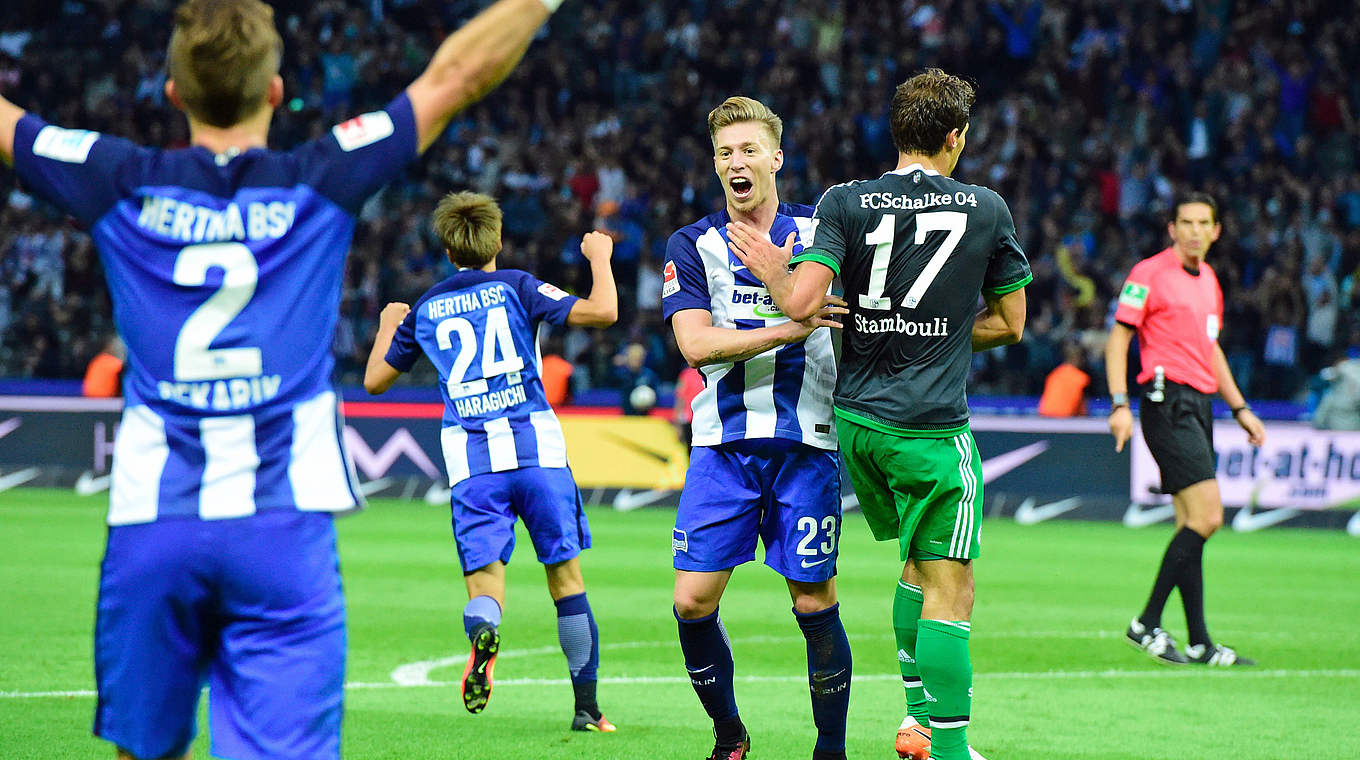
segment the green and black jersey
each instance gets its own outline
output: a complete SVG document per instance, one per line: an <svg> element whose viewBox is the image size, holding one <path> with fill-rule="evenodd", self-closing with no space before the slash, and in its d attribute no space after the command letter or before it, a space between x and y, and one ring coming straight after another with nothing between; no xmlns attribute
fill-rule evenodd
<svg viewBox="0 0 1360 760"><path fill-rule="evenodd" d="M844 324L843 347L834 401L837 416L886 432L917 437L940 437L955 434L968 426L966 383L971 355L971 330L981 294L1001 295L1020 289L1033 279L1008 207L998 194L987 188L961 183L915 164L871 180L854 181L829 188L816 208L812 241L792 262L818 261L840 275L850 312Z"/></svg>

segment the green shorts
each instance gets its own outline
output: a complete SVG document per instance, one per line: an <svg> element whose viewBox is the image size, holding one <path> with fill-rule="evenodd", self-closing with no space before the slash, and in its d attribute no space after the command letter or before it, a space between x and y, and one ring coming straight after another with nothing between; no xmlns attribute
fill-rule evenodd
<svg viewBox="0 0 1360 760"><path fill-rule="evenodd" d="M898 436L853 423L843 417L836 421L841 452L862 510L876 540L898 540L902 559L974 559L980 556L982 473L980 459L975 442L969 430L944 438L922 438Z"/></svg>

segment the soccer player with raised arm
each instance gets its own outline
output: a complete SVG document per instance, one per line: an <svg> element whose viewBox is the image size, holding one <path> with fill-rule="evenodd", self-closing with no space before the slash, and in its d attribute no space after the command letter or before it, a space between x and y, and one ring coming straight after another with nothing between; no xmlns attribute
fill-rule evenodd
<svg viewBox="0 0 1360 760"><path fill-rule="evenodd" d="M753 560L758 539L765 544L765 562L786 579L796 620L806 640L813 716L818 733L813 758L843 758L852 656L839 614L834 581L841 516L835 430L830 401L836 372L830 331L819 327L839 327L834 315L845 312L825 286L812 309L797 322L782 315L759 280L730 253L726 224L741 219L755 234L789 239L797 250L811 229L811 207L779 203L774 178L783 164L781 119L761 102L734 96L709 113L708 126L714 150L714 168L724 188L726 208L678 230L669 239L663 273L662 306L684 358L703 373L704 388L693 401L692 455L673 530L674 608L686 668L697 696L713 722L716 743L708 760L741 760L750 749L750 738L739 716L733 688L734 665L730 644L717 607L735 566Z"/></svg>
<svg viewBox="0 0 1360 760"><path fill-rule="evenodd" d="M96 734L116 745L119 758L187 757L194 736L200 689L208 683L213 755L236 759L339 758L345 664L345 613L331 516L361 506L330 375L344 263L360 205L434 142L455 113L493 88L510 72L559 0L499 0L442 42L424 73L383 109L354 118L287 152L266 146L272 113L284 97L279 68L282 44L270 6L258 0L188 0L176 9L168 47L166 96L188 119L191 146L177 151L146 148L113 136L52 125L0 97L0 156L31 189L74 216L90 230L103 262L119 334L127 345L126 404L115 445L105 558L102 562L95 634Z"/></svg>
<svg viewBox="0 0 1360 760"><path fill-rule="evenodd" d="M369 393L382 393L424 353L437 369L445 405L441 441L451 489L452 526L469 598L462 618L472 648L463 677L462 696L467 711L481 713L489 699L505 594L505 570L515 545L515 521L522 518L547 576L548 590L556 606L559 641L566 656L575 693L574 730L614 731L597 706L598 630L586 596L578 555L592 543L579 492L568 465L563 430L544 394L536 334L539 323L608 327L617 319L617 295L611 267L612 240L603 232L586 233L580 249L590 264L594 282L590 296L582 300L519 270L498 270L496 258L501 249L501 210L489 196L464 192L446 195L434 212L433 227L457 273L432 287L411 307L397 302L384 307L363 382Z"/></svg>
<svg viewBox="0 0 1360 760"><path fill-rule="evenodd" d="M1146 388L1139 406L1143 437L1161 473L1161 492L1172 495L1177 530L1166 549L1146 605L1126 629L1126 640L1162 664L1201 664L1211 666L1249 666L1255 661L1211 640L1205 619L1202 561L1204 545L1223 523L1223 509L1216 479L1211 395L1219 392L1254 447L1264 444L1265 430L1237 386L1218 340L1223 318L1223 295L1214 272L1204 257L1222 232L1213 198L1205 193L1192 193L1176 200L1167 229L1173 245L1133 266L1122 288L1105 350L1107 381L1112 396L1109 423L1119 453L1131 436L1133 421L1127 386L1128 348L1135 333L1139 339L1141 366L1136 380ZM1163 610L1171 591L1178 587L1187 623L1189 644L1183 654L1160 624Z"/></svg>
<svg viewBox="0 0 1360 760"><path fill-rule="evenodd" d="M899 85L891 102L890 129L899 155L896 167L878 178L834 186L823 195L814 214L815 233L801 253L787 243L782 250L743 223L733 223L731 237L743 263L766 284L776 303L792 320L814 315L831 280L839 274L849 306L834 402L842 453L865 517L876 540L897 540L904 567L894 592L893 623L909 711L895 743L902 757L960 760L971 757L966 738L972 694L969 636L974 594L972 561L980 555L981 462L970 429L965 391L971 352L1017 342L1022 335L1026 306L1023 287L1032 279L1006 204L994 191L949 178L964 147L975 92L968 82L932 68Z"/></svg>

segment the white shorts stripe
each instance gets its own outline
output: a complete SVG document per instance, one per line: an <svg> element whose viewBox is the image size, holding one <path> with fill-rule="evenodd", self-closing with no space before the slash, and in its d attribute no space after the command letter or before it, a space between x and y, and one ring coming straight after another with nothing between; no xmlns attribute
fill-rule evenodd
<svg viewBox="0 0 1360 760"><path fill-rule="evenodd" d="M469 477L470 471L467 452L467 440L468 436L465 430L458 426L452 426L441 429L441 444L450 486L454 485Z"/></svg>
<svg viewBox="0 0 1360 760"><path fill-rule="evenodd" d="M202 418L199 427L205 460L200 489L198 514L203 519L222 519L244 517L255 513L256 472L260 463L255 438L255 422L251 414Z"/></svg>
<svg viewBox="0 0 1360 760"><path fill-rule="evenodd" d="M929 722L932 729L949 729L965 727L969 725L969 720L951 721L939 721L932 718Z"/></svg>
<svg viewBox="0 0 1360 760"><path fill-rule="evenodd" d="M108 517L108 525L127 525L154 521L158 515L160 481L169 453L163 420L143 404L125 408L115 441Z"/></svg>
<svg viewBox="0 0 1360 760"><path fill-rule="evenodd" d="M567 466L567 453L563 431L560 422L551 409L530 412L530 421L536 434L539 467L560 468Z"/></svg>
<svg viewBox="0 0 1360 760"><path fill-rule="evenodd" d="M288 477L295 505L301 511L346 511L360 506L353 494L358 491L352 462L342 448L338 433L337 401L334 392L326 391L295 406L292 411L293 429Z"/></svg>
<svg viewBox="0 0 1360 760"><path fill-rule="evenodd" d="M512 427L508 418L501 417L489 419L484 423L484 430L486 434L491 468L493 472L498 472L517 469L519 464Z"/></svg>

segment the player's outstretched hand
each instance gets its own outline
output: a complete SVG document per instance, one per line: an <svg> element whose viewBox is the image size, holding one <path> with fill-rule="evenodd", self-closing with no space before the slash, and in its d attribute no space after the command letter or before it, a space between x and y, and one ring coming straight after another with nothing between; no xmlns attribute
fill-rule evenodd
<svg viewBox="0 0 1360 760"><path fill-rule="evenodd" d="M792 231L786 238L782 246L777 246L764 235L751 226L739 221L733 221L726 225L729 237L729 246L740 261L762 282L767 282L787 272L797 233Z"/></svg>
<svg viewBox="0 0 1360 760"><path fill-rule="evenodd" d="M838 329L842 327L840 316L848 313L847 303L838 296L827 294L824 298L824 302L821 308L810 317L801 321L788 323L794 331L795 340L801 340L807 337L819 327Z"/></svg>
<svg viewBox="0 0 1360 760"><path fill-rule="evenodd" d="M607 261L612 257L613 245L613 238L606 233L597 230L586 233L583 237L580 250L587 260L593 263L598 260Z"/></svg>
<svg viewBox="0 0 1360 760"><path fill-rule="evenodd" d="M1244 409L1237 414L1236 418L1239 424L1247 434L1248 442L1253 446L1262 446L1265 441L1265 429L1261 420L1249 409Z"/></svg>
<svg viewBox="0 0 1360 760"><path fill-rule="evenodd" d="M1131 437L1133 422L1133 417L1129 406L1120 406L1112 411L1108 420L1110 429L1116 440L1116 453L1121 452L1125 444Z"/></svg>
<svg viewBox="0 0 1360 760"><path fill-rule="evenodd" d="M380 313L380 328L395 330L410 312L410 307L407 303L393 302L387 304Z"/></svg>

